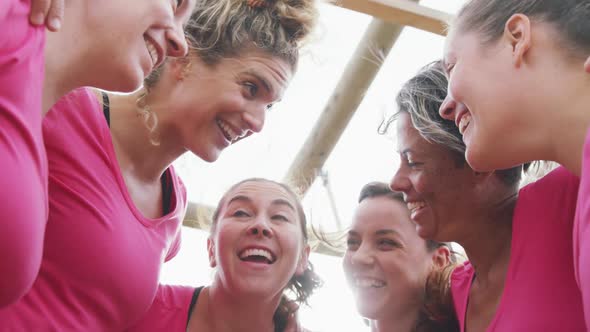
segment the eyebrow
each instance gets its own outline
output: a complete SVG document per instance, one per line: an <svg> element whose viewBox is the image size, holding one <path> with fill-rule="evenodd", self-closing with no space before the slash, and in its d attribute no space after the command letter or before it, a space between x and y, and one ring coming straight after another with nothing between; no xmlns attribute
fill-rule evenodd
<svg viewBox="0 0 590 332"><path fill-rule="evenodd" d="M378 230L374 233L377 235L388 235L392 234L395 235L400 236L399 232L396 231L392 229L380 229L382 230Z"/></svg>
<svg viewBox="0 0 590 332"><path fill-rule="evenodd" d="M227 205L229 205L234 202L242 202L251 204L253 201L250 197L243 195L238 195L233 197L228 201ZM289 208L295 212L296 210L294 206L288 201L284 199L276 199L271 202L272 205L278 205L285 206Z"/></svg>
<svg viewBox="0 0 590 332"><path fill-rule="evenodd" d="M241 202L250 204L252 201L249 197L242 195L238 195L233 197L225 204L228 206L235 202Z"/></svg>
<svg viewBox="0 0 590 332"><path fill-rule="evenodd" d="M394 234L395 235L400 236L399 232L396 231L392 229L382 229L375 231L375 235L380 235L378 236ZM359 233L355 231L351 230L347 232L349 236L359 236Z"/></svg>
<svg viewBox="0 0 590 332"><path fill-rule="evenodd" d="M288 201L284 199L276 199L271 202L272 205L280 205L285 206L289 208L295 212L296 210L294 206Z"/></svg>
<svg viewBox="0 0 590 332"><path fill-rule="evenodd" d="M358 236L360 235L356 232L351 230L349 232L348 230L348 235L351 236Z"/></svg>

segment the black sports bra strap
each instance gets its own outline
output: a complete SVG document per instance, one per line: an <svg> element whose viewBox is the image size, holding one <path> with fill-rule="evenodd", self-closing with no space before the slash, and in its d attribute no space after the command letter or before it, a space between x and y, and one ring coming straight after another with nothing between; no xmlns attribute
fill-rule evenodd
<svg viewBox="0 0 590 332"><path fill-rule="evenodd" d="M101 92L103 101L103 112L108 125L110 128L110 102L107 93L103 92Z"/></svg>
<svg viewBox="0 0 590 332"><path fill-rule="evenodd" d="M194 307L196 304L201 291L203 290L204 286L202 286L195 289L192 297L188 312L187 323L187 329L188 327L188 323L190 319L190 317Z"/></svg>

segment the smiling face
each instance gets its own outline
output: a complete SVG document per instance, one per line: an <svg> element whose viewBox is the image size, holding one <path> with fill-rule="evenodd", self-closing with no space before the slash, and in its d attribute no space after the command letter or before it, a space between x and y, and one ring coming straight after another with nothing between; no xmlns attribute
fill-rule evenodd
<svg viewBox="0 0 590 332"><path fill-rule="evenodd" d="M440 109L440 114L443 118L454 121L462 134L466 149L465 158L472 168L479 171L486 171L509 168L528 161L549 158L547 154L548 137L547 132L553 130L559 113L576 95L570 84L578 79L575 69L569 70L573 65L568 63L556 41L559 37L551 25L537 21L530 21L525 15L513 15L506 24L506 32L497 40L482 45L482 36L476 32L466 32L452 28L447 37L444 56L445 68L449 79L448 94Z"/></svg>
<svg viewBox="0 0 590 332"><path fill-rule="evenodd" d="M306 267L309 248L305 243L298 207L299 203L290 193L276 183L265 181L246 181L231 189L224 197L218 213L218 218L208 243L210 263L212 267L217 267L215 278L216 282L233 294L262 296L266 298L279 298L292 276L302 274Z"/></svg>
<svg viewBox="0 0 590 332"><path fill-rule="evenodd" d="M274 103L280 100L292 77L292 68L287 62L261 51L247 50L238 58L225 58L213 65L208 65L198 59L192 59L188 74L175 84L162 100L171 101L163 113L158 115L162 127L167 127L168 133L177 137L184 149L191 151L202 159L211 162L216 160L223 149L252 134L259 132L263 129L266 113Z"/></svg>
<svg viewBox="0 0 590 332"><path fill-rule="evenodd" d="M459 34L452 30L446 41L444 61L447 74L449 79L448 94L441 107L441 116L455 122L461 133L466 147L466 158L469 164L476 169L489 170L490 161L481 158L492 159L500 155L511 144L512 134L519 131L518 125L522 124L522 119L518 119L518 109L521 104L518 97L524 93L522 83L514 79L516 74L513 70L511 62L510 50L502 44L483 46L477 34L473 33ZM485 157L484 153L489 154L489 158Z"/></svg>
<svg viewBox="0 0 590 332"><path fill-rule="evenodd" d="M425 140L413 126L410 117L407 113L401 113L397 121L397 139L401 162L399 168L390 183L392 189L404 193L404 197L419 235L424 238L440 241L456 241L458 236L464 228L465 224L475 220L474 215L478 213L478 209L472 207L481 206L479 198L483 200L477 190L476 181L477 174L465 164L460 161L461 156L441 145L431 143Z"/></svg>
<svg viewBox="0 0 590 332"><path fill-rule="evenodd" d="M146 76L156 67L161 64L166 56L183 56L187 51L187 45L184 36L183 27L187 22L196 0L142 0L122 1L107 0L103 1L84 1L86 7L82 9L86 16L81 21L80 33L86 41L90 43L82 57L86 63L92 64L88 69L88 77L92 78L93 85L111 91L130 92L138 88Z"/></svg>
<svg viewBox="0 0 590 332"><path fill-rule="evenodd" d="M388 197L381 196L364 199L357 207L347 239L347 249L344 256L343 267L347 280L355 295L357 307L362 316L376 320L385 319L389 316L402 312L411 313L416 311L421 306L422 294L427 276L433 265L432 253L427 252L426 242L417 235L415 228L409 217L408 209L400 202Z"/></svg>

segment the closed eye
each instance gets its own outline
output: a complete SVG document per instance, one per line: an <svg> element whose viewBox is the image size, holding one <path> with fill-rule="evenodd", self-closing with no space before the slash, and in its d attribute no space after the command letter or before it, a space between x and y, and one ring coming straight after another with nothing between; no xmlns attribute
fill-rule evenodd
<svg viewBox="0 0 590 332"><path fill-rule="evenodd" d="M347 249L350 250L356 250L358 247L360 243L358 240L354 239L347 239L346 243L347 245Z"/></svg>
<svg viewBox="0 0 590 332"><path fill-rule="evenodd" d="M288 223L289 219L288 217L287 219L287 217L283 215L277 214L278 215L273 215L272 218L274 220L287 221Z"/></svg>
<svg viewBox="0 0 590 332"><path fill-rule="evenodd" d="M400 246L399 245L396 241L395 241L388 239L379 239L377 245L378 243L379 248L387 250L393 249Z"/></svg>
<svg viewBox="0 0 590 332"><path fill-rule="evenodd" d="M451 73L454 68L455 65L453 64L448 64L446 68L445 69L446 76L449 77Z"/></svg>
<svg viewBox="0 0 590 332"><path fill-rule="evenodd" d="M250 216L246 211L242 210L235 210L237 211L233 212L232 216L235 217L241 218L242 217L248 217Z"/></svg>

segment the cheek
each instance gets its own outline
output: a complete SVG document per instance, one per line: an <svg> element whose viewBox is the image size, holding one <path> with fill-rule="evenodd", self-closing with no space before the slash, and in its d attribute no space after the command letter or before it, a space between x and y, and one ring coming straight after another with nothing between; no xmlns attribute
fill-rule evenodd
<svg viewBox="0 0 590 332"><path fill-rule="evenodd" d="M215 251L216 257L222 259L227 256L233 254L233 244L237 242L236 231L231 227L219 227L218 225L217 234L215 241Z"/></svg>
<svg viewBox="0 0 590 332"><path fill-rule="evenodd" d="M477 82L469 82L469 74L465 72L462 68L455 68L452 73L449 80L448 85L448 92L456 101L464 103L466 97L468 98L471 92L469 87L472 84L470 83L477 84Z"/></svg>
<svg viewBox="0 0 590 332"><path fill-rule="evenodd" d="M410 179L415 191L422 194L431 191L429 177L429 172L425 170L422 170L414 174L410 177Z"/></svg>
<svg viewBox="0 0 590 332"><path fill-rule="evenodd" d="M342 267L346 277L348 278L351 273L352 268L351 257L350 253L347 250L344 256L342 263Z"/></svg>

